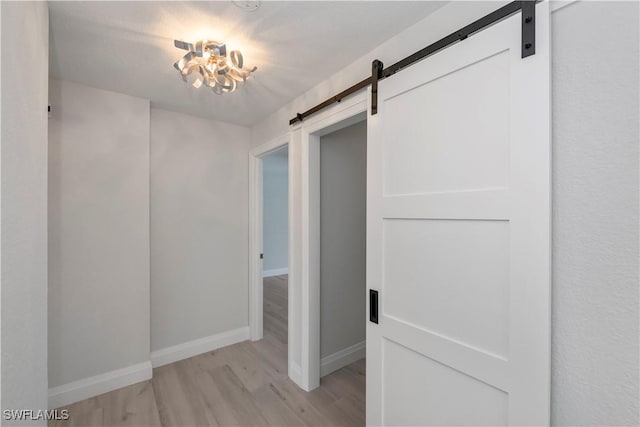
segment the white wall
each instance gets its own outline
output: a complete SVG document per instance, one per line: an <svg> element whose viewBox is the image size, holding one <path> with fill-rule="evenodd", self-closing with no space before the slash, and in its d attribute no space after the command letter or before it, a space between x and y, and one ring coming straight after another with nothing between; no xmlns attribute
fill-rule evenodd
<svg viewBox="0 0 640 427"><path fill-rule="evenodd" d="M249 129L156 109L150 110L149 101L63 81L50 80L51 117L49 121L49 362L50 406L55 407L151 377L151 362L178 360L239 339L247 339L248 330L247 224L248 194L247 160ZM167 347L192 345L167 353ZM222 333L214 341L210 337Z"/></svg>
<svg viewBox="0 0 640 427"><path fill-rule="evenodd" d="M553 158L553 186L554 206L552 392L552 424L557 425L604 424L638 424L638 214L638 125L637 120L638 70L638 3L576 2L555 12L552 18L552 57L554 149ZM414 52L500 6L503 2L453 2L381 45L252 127L252 147L289 132L288 119L370 75L371 60L378 58L388 65ZM289 153L299 152L295 138ZM294 258L296 265L289 268L300 269L301 261ZM296 364L300 353L296 347L293 351ZM299 185L293 195L295 201L299 197ZM294 168L298 168L298 156L294 156ZM294 227L298 218L290 219Z"/></svg>
<svg viewBox="0 0 640 427"><path fill-rule="evenodd" d="M1 311L1 356L2 376L1 381L2 409L47 409L47 125L48 49L48 10L46 2L1 2L1 71L2 79L1 102L2 119L1 140L1 267L2 304ZM2 425L47 425L45 421L11 422L2 420Z"/></svg>
<svg viewBox="0 0 640 427"><path fill-rule="evenodd" d="M321 137L320 142L320 305L320 350L321 358L334 354L364 341L366 337L366 163L366 145L367 139L366 120Z"/></svg>
<svg viewBox="0 0 640 427"><path fill-rule="evenodd" d="M263 251L264 255L263 268L265 277L284 273L288 266L288 150L286 147L263 158Z"/></svg>
<svg viewBox="0 0 640 427"><path fill-rule="evenodd" d="M244 339L248 337L248 162L249 129L154 108L151 112L151 306L152 331L151 345L154 352L208 337L221 332L245 328Z"/></svg>
<svg viewBox="0 0 640 427"><path fill-rule="evenodd" d="M583 2L557 11L553 17L553 196L554 204L553 227L553 358L552 362L553 422L559 425L638 425L639 331L638 233L639 179L638 171L639 123L639 11L638 2L615 3Z"/></svg>
<svg viewBox="0 0 640 427"><path fill-rule="evenodd" d="M149 297L150 289L149 266L149 101L59 80L50 80L51 117L49 121L49 384L52 388L97 375L149 361L150 345Z"/></svg>

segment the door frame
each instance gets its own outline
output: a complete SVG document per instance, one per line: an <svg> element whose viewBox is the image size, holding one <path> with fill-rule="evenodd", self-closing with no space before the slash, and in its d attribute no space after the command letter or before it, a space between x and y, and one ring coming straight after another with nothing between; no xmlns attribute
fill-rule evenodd
<svg viewBox="0 0 640 427"><path fill-rule="evenodd" d="M308 392L320 386L320 140L322 136L349 126L366 119L368 112L369 88L308 119L293 128L293 144L299 141L301 162L301 259L299 288L301 297L301 357L299 386Z"/></svg>

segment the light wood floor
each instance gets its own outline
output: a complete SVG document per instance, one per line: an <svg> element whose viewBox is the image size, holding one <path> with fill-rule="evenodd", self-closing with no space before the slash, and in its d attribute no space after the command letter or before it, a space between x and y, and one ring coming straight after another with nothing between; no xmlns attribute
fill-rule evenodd
<svg viewBox="0 0 640 427"><path fill-rule="evenodd" d="M287 275L264 279L264 339L256 342L247 341L188 359L154 369L152 379L67 406L70 414L70 420L50 422L50 426L240 426L261 425L284 426L356 426L365 424L365 366L364 359L322 378L320 388L308 393L296 386L287 376Z"/></svg>

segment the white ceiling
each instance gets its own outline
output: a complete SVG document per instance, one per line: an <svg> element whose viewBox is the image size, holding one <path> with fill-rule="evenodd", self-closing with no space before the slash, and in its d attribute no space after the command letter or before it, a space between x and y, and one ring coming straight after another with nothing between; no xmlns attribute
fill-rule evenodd
<svg viewBox="0 0 640 427"><path fill-rule="evenodd" d="M242 125L254 124L376 46L439 8L444 2L410 1L263 2L257 11L247 13L229 1L203 2L131 2L127 1L97 2L92 1L68 2L50 1L50 75L54 77L152 100L153 106ZM173 46L173 39L193 41L204 39L226 42L229 49L241 49L247 65L256 65L259 69L236 92L219 96L204 88L196 89L182 81L172 64L185 53Z"/></svg>

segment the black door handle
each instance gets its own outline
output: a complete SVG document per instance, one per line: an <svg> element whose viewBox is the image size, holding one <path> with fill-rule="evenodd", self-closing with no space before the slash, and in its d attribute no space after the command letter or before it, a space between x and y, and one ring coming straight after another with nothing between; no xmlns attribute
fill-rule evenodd
<svg viewBox="0 0 640 427"><path fill-rule="evenodd" d="M379 324L378 323L378 291L371 289L370 288L369 297L369 306L370 310L369 315L369 320L373 323Z"/></svg>

